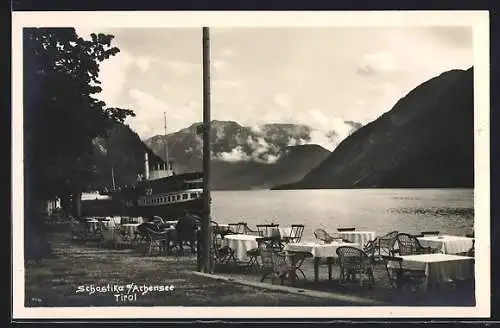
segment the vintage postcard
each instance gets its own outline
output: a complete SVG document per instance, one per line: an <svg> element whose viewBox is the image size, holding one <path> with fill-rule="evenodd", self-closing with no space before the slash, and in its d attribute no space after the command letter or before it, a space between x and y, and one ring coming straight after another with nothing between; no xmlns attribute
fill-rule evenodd
<svg viewBox="0 0 500 328"><path fill-rule="evenodd" d="M87 318L212 318L486 318L490 316L489 94L489 23L487 11L300 12L14 12L12 21L13 153L13 318Z"/></svg>

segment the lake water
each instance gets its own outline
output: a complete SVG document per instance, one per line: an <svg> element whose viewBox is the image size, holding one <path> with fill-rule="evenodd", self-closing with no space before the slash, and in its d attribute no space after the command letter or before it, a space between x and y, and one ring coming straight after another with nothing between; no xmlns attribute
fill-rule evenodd
<svg viewBox="0 0 500 328"><path fill-rule="evenodd" d="M305 224L303 240L314 240L313 231L319 227L331 232L335 232L338 227L354 227L358 230L374 231L379 235L395 230L402 232L415 233L438 230L443 234L463 235L472 232L474 224L474 189L362 189L340 190L329 190L289 190L281 191L262 190L240 191L212 191L212 219L220 223L247 222L250 228L255 229L255 224L266 223L277 223L283 227L295 224Z"/></svg>

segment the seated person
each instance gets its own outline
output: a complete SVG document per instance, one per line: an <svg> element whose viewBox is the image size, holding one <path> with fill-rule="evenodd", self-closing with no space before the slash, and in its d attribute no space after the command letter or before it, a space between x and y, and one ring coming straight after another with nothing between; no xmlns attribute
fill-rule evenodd
<svg viewBox="0 0 500 328"><path fill-rule="evenodd" d="M184 216L179 219L176 225L177 244L182 248L182 245L186 242L188 243L193 253L194 249L196 240L196 231L200 223L200 219L196 215L190 214L188 210L184 210Z"/></svg>

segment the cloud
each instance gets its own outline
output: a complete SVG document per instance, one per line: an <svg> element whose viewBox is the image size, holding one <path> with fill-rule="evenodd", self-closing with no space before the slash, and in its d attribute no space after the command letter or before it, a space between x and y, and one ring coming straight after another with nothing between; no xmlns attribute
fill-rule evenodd
<svg viewBox="0 0 500 328"><path fill-rule="evenodd" d="M234 50L230 48L226 48L228 49L224 49L222 52L223 55L226 56L233 56L234 54Z"/></svg>
<svg viewBox="0 0 500 328"><path fill-rule="evenodd" d="M323 126L327 125L330 120L327 116L324 115L321 111L314 109L313 109L309 111L309 115L316 121L316 123L322 126Z"/></svg>
<svg viewBox="0 0 500 328"><path fill-rule="evenodd" d="M326 115L319 109L312 109L308 111L309 116L313 119L313 123L309 118L309 124L312 128L310 135L310 140L304 143L311 144L317 144L330 151L332 151L346 138L354 131L353 125L345 122L344 119L337 117L330 117Z"/></svg>
<svg viewBox="0 0 500 328"><path fill-rule="evenodd" d="M219 70L225 67L228 64L224 61L220 60L213 60L212 63L213 68L217 70Z"/></svg>
<svg viewBox="0 0 500 328"><path fill-rule="evenodd" d="M147 71L150 68L151 64L151 59L148 57L139 57L136 62L137 65L141 70L143 72Z"/></svg>
<svg viewBox="0 0 500 328"><path fill-rule="evenodd" d="M311 140L306 144L315 144L320 146L326 149L331 151L335 148L336 144L331 139L327 137L327 132L323 130L313 130L310 132L310 136Z"/></svg>
<svg viewBox="0 0 500 328"><path fill-rule="evenodd" d="M151 110L161 110L165 108L167 106L162 101L151 95L145 92L143 92L137 89L130 89L129 94L133 99L137 101L138 106L144 109Z"/></svg>
<svg viewBox="0 0 500 328"><path fill-rule="evenodd" d="M166 62L166 64L165 64L169 70L173 73L181 75L186 75L191 73L197 70L201 69L201 65L196 64L188 62L173 60Z"/></svg>
<svg viewBox="0 0 500 328"><path fill-rule="evenodd" d="M214 80L213 83L213 87L216 88L237 88L243 85L241 81L231 80Z"/></svg>
<svg viewBox="0 0 500 328"><path fill-rule="evenodd" d="M289 137L289 139L287 145L288 146L295 146L307 144L308 142L307 140L300 138Z"/></svg>
<svg viewBox="0 0 500 328"><path fill-rule="evenodd" d="M238 146L234 148L233 148L231 152L226 152L220 153L214 156L217 160L218 159L229 162L233 162L248 161L250 158L243 150L242 146Z"/></svg>
<svg viewBox="0 0 500 328"><path fill-rule="evenodd" d="M289 98L285 95L281 94L276 94L273 99L276 104L282 107L288 107L290 106L290 102Z"/></svg>
<svg viewBox="0 0 500 328"><path fill-rule="evenodd" d="M135 104L134 109L136 113L136 117L129 120L131 125L142 138L150 137L155 134L164 134L164 123L163 116L166 112L167 120L167 126L169 132L177 131L190 125L194 122L199 120L199 115L201 112L199 104L196 100L190 99L186 100L183 104L176 104L168 103L150 94L136 88L129 90L129 95L133 100Z"/></svg>
<svg viewBox="0 0 500 328"><path fill-rule="evenodd" d="M134 58L128 53L124 51L120 51L119 53L105 61L100 64L99 80L101 81L102 92L96 96L105 102L108 107L118 107L122 105L120 102L120 95L122 92L124 84L128 77L127 73L128 69L134 62Z"/></svg>
<svg viewBox="0 0 500 328"><path fill-rule="evenodd" d="M473 40L472 27L468 26L454 26L452 27L440 26L438 27L431 27L427 30L440 42L447 42L451 45L466 48L471 48Z"/></svg>
<svg viewBox="0 0 500 328"><path fill-rule="evenodd" d="M358 65L357 68L357 73L361 75L373 75L379 73L396 71L399 67L394 57L388 53L381 52L366 54Z"/></svg>

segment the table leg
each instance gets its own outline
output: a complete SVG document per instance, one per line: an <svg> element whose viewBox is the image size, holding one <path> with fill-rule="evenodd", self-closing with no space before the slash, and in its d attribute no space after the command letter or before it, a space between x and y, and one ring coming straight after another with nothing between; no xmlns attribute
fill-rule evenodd
<svg viewBox="0 0 500 328"><path fill-rule="evenodd" d="M320 259L319 257L315 257L314 260L314 280L316 283L319 279L319 265Z"/></svg>
<svg viewBox="0 0 500 328"><path fill-rule="evenodd" d="M295 284L296 268L297 256L294 254L292 254L291 259L291 267L293 271L291 274L291 285L294 286Z"/></svg>
<svg viewBox="0 0 500 328"><path fill-rule="evenodd" d="M332 261L333 263L332 257L328 257L327 259L328 263L328 279L331 280L332 280Z"/></svg>

